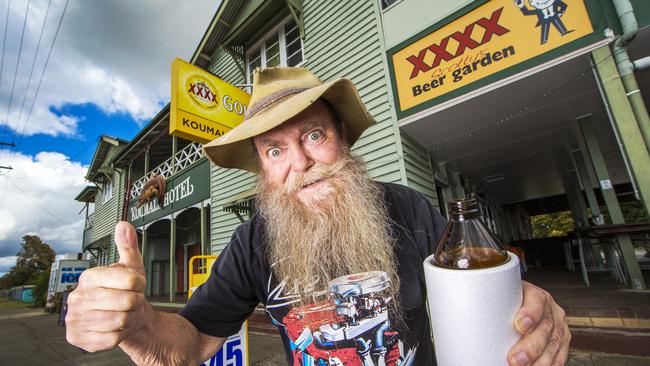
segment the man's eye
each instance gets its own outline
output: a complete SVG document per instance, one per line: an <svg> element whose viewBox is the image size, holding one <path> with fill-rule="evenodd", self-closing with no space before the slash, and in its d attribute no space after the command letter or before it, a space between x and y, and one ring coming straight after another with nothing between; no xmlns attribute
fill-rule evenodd
<svg viewBox="0 0 650 366"><path fill-rule="evenodd" d="M322 135L321 132L317 131L316 131L309 133L309 139L313 141L316 141L320 139Z"/></svg>
<svg viewBox="0 0 650 366"><path fill-rule="evenodd" d="M281 153L279 148L274 148L267 151L267 155L272 158L276 158L280 156L280 152Z"/></svg>

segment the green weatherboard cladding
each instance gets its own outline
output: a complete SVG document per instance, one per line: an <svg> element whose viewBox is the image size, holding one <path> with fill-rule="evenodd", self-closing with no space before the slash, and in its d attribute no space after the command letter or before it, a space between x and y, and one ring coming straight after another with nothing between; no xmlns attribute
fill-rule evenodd
<svg viewBox="0 0 650 366"><path fill-rule="evenodd" d="M367 130L352 150L366 161L372 178L381 181L401 183L407 183L402 155L399 151L401 144L399 131L392 117L391 104L387 82L383 43L378 19L379 11L377 1L343 1L331 2L312 0L304 0L303 5L303 17L305 29L304 49L305 61L302 66L307 67L323 80L330 80L341 77L349 78L355 83L364 102L378 123ZM229 241L234 230L240 223L235 214L223 212L223 204L235 196L253 187L256 181L255 175L237 170L222 169L213 166L211 172L211 240L213 253L219 253ZM245 79L234 60L221 49L213 56L211 70L225 80L234 84L244 83ZM435 198L435 191L428 190L427 196ZM255 38L245 42L251 44L259 39ZM243 5L242 9L252 6L250 2ZM269 29L275 24L263 24Z"/></svg>
<svg viewBox="0 0 650 366"><path fill-rule="evenodd" d="M112 172L112 197L105 202L101 190L97 195L95 202L93 225L91 229L91 242L94 243L100 241L102 246L109 248L109 262L115 261L115 254L113 234L115 226L119 219L122 206L122 198L125 194L124 185L125 182L124 171L110 168L108 163L101 168ZM121 149L116 147L112 147L106 156L105 161L109 163L112 159Z"/></svg>
<svg viewBox="0 0 650 366"><path fill-rule="evenodd" d="M435 180L431 173L432 169L430 163L428 152L415 141L406 135L402 135L402 145L407 181L407 185L423 193L437 206L437 197L435 189Z"/></svg>
<svg viewBox="0 0 650 366"><path fill-rule="evenodd" d="M640 28L650 25L650 1L646 0L631 0L635 13Z"/></svg>
<svg viewBox="0 0 650 366"><path fill-rule="evenodd" d="M161 209L158 205L157 200L153 200L136 209L137 200L133 200L129 203L128 214L128 219L134 226L138 227L193 205L209 198L209 161L203 158L191 166L167 179L166 184L165 203Z"/></svg>

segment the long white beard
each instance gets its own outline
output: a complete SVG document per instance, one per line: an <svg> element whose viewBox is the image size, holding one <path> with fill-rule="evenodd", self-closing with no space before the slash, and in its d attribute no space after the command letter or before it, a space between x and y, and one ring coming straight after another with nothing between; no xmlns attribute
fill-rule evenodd
<svg viewBox="0 0 650 366"><path fill-rule="evenodd" d="M320 164L314 165L306 173L290 177L285 185L275 186L261 179L258 188L257 208L265 222L267 246L266 255L278 281L287 281L287 286L300 295L300 300L295 306L315 302L327 290L329 281L339 276L378 270L387 272L391 281L389 294L393 299L392 304L398 304L396 295L399 289L399 280L393 252L394 239L390 235L390 226L382 188L369 179L363 162L345 151L346 156L331 166ZM295 192L305 184L322 178L326 179L333 190L305 204L296 198ZM332 200L324 204L319 200Z"/></svg>

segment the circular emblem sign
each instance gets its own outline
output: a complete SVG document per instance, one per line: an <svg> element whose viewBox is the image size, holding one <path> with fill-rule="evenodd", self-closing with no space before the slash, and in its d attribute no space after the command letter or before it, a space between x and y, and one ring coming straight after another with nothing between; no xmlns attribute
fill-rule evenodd
<svg viewBox="0 0 650 366"><path fill-rule="evenodd" d="M201 108L208 109L213 109L217 107L219 103L219 97L215 87L210 81L203 77L198 75L192 75L186 79L186 91L195 103L196 102Z"/></svg>

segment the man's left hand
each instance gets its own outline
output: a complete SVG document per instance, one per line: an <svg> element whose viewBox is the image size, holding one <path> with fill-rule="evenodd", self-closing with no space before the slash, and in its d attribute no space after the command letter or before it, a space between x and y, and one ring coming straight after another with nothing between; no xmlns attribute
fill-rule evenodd
<svg viewBox="0 0 650 366"><path fill-rule="evenodd" d="M551 365L555 366L564 365L568 357L569 347L571 336L568 326L565 320L565 312L553 299L549 293L530 283L523 281L523 304L515 318L515 327L522 335L521 339L511 349L508 356L509 363L513 366L536 365Z"/></svg>

